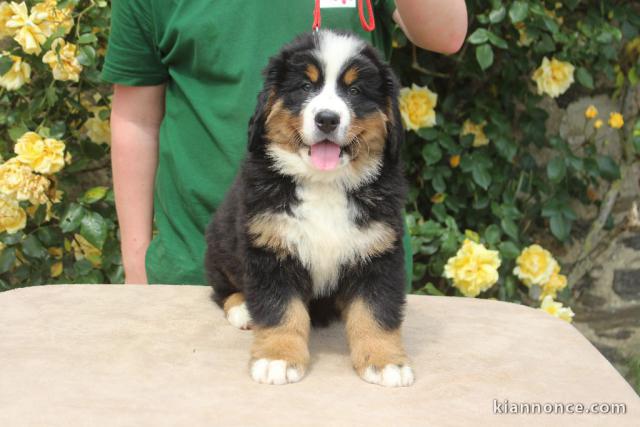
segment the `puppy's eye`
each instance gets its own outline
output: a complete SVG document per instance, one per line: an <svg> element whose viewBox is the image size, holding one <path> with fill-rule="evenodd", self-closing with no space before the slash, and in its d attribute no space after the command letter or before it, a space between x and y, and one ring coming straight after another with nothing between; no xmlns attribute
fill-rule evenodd
<svg viewBox="0 0 640 427"><path fill-rule="evenodd" d="M354 86L350 86L348 90L349 94L354 96L360 94L360 90L356 87Z"/></svg>
<svg viewBox="0 0 640 427"><path fill-rule="evenodd" d="M312 89L312 84L307 82L302 85L301 89L306 92L310 92Z"/></svg>

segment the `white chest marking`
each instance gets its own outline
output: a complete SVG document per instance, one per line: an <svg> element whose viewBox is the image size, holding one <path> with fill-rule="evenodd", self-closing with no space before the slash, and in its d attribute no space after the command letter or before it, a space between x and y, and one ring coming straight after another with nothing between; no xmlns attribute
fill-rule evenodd
<svg viewBox="0 0 640 427"><path fill-rule="evenodd" d="M353 220L357 215L354 207L350 206L344 190L333 185L321 184L308 184L298 187L297 195L301 202L293 209L294 217L280 214L284 219L281 230L283 240L311 273L314 295L328 295L337 285L341 265L350 265L359 260L365 261L374 254L382 253L391 247L395 238L393 230L385 224L378 222L369 223L365 228L358 227Z"/></svg>

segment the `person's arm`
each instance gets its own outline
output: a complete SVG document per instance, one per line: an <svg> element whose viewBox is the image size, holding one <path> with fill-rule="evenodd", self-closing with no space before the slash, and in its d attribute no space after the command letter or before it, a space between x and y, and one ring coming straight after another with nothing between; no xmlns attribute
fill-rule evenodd
<svg viewBox="0 0 640 427"><path fill-rule="evenodd" d="M158 139L159 129L164 113L165 85L132 87L128 86L114 85L111 119L112 142L111 149L112 170L117 214L120 226L122 258L125 271L125 284L146 284L145 255L152 236L153 206L153 193L158 154Z"/></svg>
<svg viewBox="0 0 640 427"><path fill-rule="evenodd" d="M460 49L465 39L468 25L466 4L464 0L396 0L396 10L393 15L394 20L402 29L407 37L416 45L424 49L447 54L455 53Z"/></svg>

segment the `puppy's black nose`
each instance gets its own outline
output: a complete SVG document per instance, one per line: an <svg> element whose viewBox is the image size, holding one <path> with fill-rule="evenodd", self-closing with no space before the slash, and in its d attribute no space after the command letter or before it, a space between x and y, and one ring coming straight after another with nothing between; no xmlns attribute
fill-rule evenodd
<svg viewBox="0 0 640 427"><path fill-rule="evenodd" d="M329 133L335 130L338 125L340 121L339 115L331 111L323 110L316 114L315 118L315 122L318 128L325 133Z"/></svg>

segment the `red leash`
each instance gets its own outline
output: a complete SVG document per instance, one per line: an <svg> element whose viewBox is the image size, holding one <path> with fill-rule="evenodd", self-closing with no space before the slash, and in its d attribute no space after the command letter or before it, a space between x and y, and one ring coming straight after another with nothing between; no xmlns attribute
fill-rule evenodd
<svg viewBox="0 0 640 427"><path fill-rule="evenodd" d="M364 11L364 5L363 0L358 0L359 17L362 26L365 31L370 32L375 29L375 21L373 13L373 8L371 4L371 0L367 0L368 20L365 18ZM314 20L312 28L315 32L320 28L321 24L321 19L320 0L315 0L315 5L313 15Z"/></svg>

